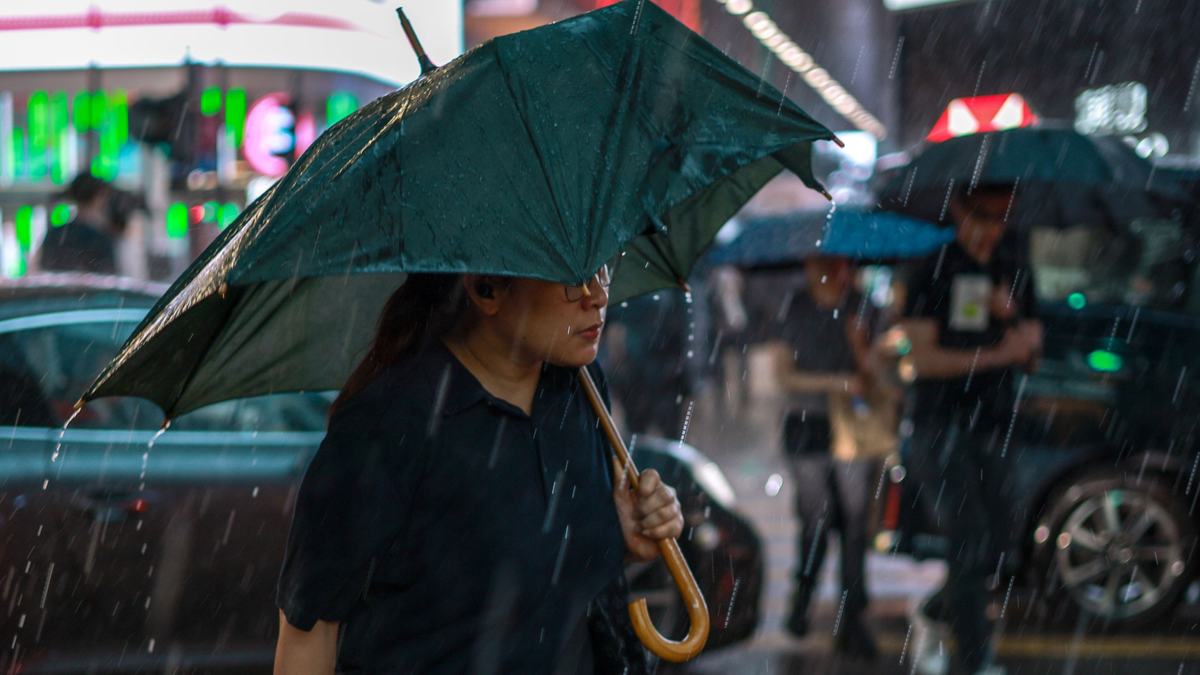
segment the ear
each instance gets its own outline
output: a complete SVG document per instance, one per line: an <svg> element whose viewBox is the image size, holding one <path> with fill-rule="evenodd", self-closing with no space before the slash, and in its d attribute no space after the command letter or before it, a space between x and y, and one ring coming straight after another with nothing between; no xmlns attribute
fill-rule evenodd
<svg viewBox="0 0 1200 675"><path fill-rule="evenodd" d="M501 282L494 277L488 275L472 274L464 274L463 279L464 289L472 304L487 316L492 316L499 312L500 308L507 296L508 284Z"/></svg>

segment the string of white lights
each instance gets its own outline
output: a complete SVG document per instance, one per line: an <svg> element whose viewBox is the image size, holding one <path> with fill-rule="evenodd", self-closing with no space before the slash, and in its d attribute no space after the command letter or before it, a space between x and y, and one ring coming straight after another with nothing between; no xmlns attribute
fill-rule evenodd
<svg viewBox="0 0 1200 675"><path fill-rule="evenodd" d="M886 127L870 113L824 69L817 65L811 55L801 49L763 10L754 10L753 0L718 0L731 15L739 16L747 29L765 46L769 49L786 65L801 76L827 103L859 129L868 132L879 140L885 139L888 134Z"/></svg>

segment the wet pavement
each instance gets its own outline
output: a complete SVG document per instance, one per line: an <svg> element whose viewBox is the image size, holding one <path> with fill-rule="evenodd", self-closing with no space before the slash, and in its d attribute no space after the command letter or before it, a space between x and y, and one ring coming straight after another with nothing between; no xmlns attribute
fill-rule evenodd
<svg viewBox="0 0 1200 675"><path fill-rule="evenodd" d="M823 581L814 610L810 632L804 639L794 638L783 629L792 590L797 522L792 512L792 481L778 446L780 403L767 391L722 414L714 392L699 398L687 440L720 465L737 492L737 510L753 523L764 545L766 582L759 602L760 624L753 639L702 657L671 671L694 675L725 674L750 675L791 674L922 675L914 658L922 631L910 629L909 615L920 600L941 586L946 567L939 561L916 562L907 557L873 553L868 558L868 581L871 603L866 617L877 638L880 657L870 662L840 657L834 650L833 632L840 595L836 573L836 545L832 546L822 573ZM1200 609L1194 584L1189 600L1172 616L1135 632L1108 630L1065 616L1054 616L1018 590L1005 606L1004 636L997 646L998 659L1011 675L1081 675L1102 674L1171 675L1200 674ZM938 654L936 636L929 639L926 654ZM992 615L999 616L1004 594L998 593Z"/></svg>

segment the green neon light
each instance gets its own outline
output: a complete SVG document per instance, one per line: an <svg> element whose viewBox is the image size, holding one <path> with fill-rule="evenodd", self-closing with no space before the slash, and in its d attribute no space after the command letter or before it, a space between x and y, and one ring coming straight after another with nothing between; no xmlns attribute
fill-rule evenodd
<svg viewBox="0 0 1200 675"><path fill-rule="evenodd" d="M239 210L236 204L230 203L220 206L218 217L218 228L222 230L232 223L236 219L239 214Z"/></svg>
<svg viewBox="0 0 1200 675"><path fill-rule="evenodd" d="M112 108L112 122L114 125L115 139L118 153L120 147L125 145L128 140L128 108L126 94L123 89L117 89L112 92L110 100L110 104Z"/></svg>
<svg viewBox="0 0 1200 675"><path fill-rule="evenodd" d="M201 98L201 113L205 116L211 116L215 115L220 111L222 95L221 89L215 86L211 86L206 88L202 91Z"/></svg>
<svg viewBox="0 0 1200 675"><path fill-rule="evenodd" d="M91 174L95 177L105 181L112 181L116 176L119 170L119 162L113 157L102 154L97 154L93 159L89 167Z"/></svg>
<svg viewBox="0 0 1200 675"><path fill-rule="evenodd" d="M30 95L27 112L30 149L32 154L44 152L48 144L49 126L48 122L49 110L49 95L44 91L35 91Z"/></svg>
<svg viewBox="0 0 1200 675"><path fill-rule="evenodd" d="M1112 373L1118 372L1123 366L1123 359L1117 354L1103 350L1096 350L1087 355L1087 360L1090 367L1099 372Z"/></svg>
<svg viewBox="0 0 1200 675"><path fill-rule="evenodd" d="M186 204L179 202L169 205L166 216L166 229L168 237L175 239L179 239L187 236L188 226L188 209Z"/></svg>
<svg viewBox="0 0 1200 675"><path fill-rule="evenodd" d="M49 134L50 160L49 171L52 182L59 185L66 183L69 160L69 138L68 129L70 124L69 105L69 100L65 91L59 90L51 94L49 106Z"/></svg>
<svg viewBox="0 0 1200 675"><path fill-rule="evenodd" d="M217 222L219 203L215 201L208 201L203 206L203 211L202 222L209 223L213 223Z"/></svg>
<svg viewBox="0 0 1200 675"><path fill-rule="evenodd" d="M357 110L359 106L357 98L352 92L344 91L335 91L327 98L326 121L326 126L332 126Z"/></svg>
<svg viewBox="0 0 1200 675"><path fill-rule="evenodd" d="M23 205L18 208L15 214L14 221L16 237L22 250L27 251L31 248L32 238L32 207L28 205Z"/></svg>
<svg viewBox="0 0 1200 675"><path fill-rule="evenodd" d="M244 127L247 110L246 101L246 91L242 88L232 88L226 93L225 104L225 123L228 130L232 131L234 138L234 146L240 148L242 144Z"/></svg>
<svg viewBox="0 0 1200 675"><path fill-rule="evenodd" d="M121 144L119 115L126 111L123 91L117 90L110 95L100 91L93 98L93 122L98 134L97 153L90 165L91 173L100 180L111 181L116 177L119 170L119 155ZM104 107L96 116L97 102L103 103Z"/></svg>
<svg viewBox="0 0 1200 675"><path fill-rule="evenodd" d="M91 96L89 92L85 90L81 90L76 93L73 99L72 106L72 122L77 133L82 134L87 132L91 127Z"/></svg>
<svg viewBox="0 0 1200 675"><path fill-rule="evenodd" d="M71 218L71 210L69 206L65 204L58 204L51 210L50 221L52 226L59 227L69 222Z"/></svg>
<svg viewBox="0 0 1200 675"><path fill-rule="evenodd" d="M1082 293L1075 292L1069 295L1067 299L1068 306L1073 309L1078 310L1082 309L1086 306L1087 302L1086 296Z"/></svg>
<svg viewBox="0 0 1200 675"><path fill-rule="evenodd" d="M101 126L103 117L108 109L108 97L105 91L97 91L92 94L90 109L91 128L99 130Z"/></svg>

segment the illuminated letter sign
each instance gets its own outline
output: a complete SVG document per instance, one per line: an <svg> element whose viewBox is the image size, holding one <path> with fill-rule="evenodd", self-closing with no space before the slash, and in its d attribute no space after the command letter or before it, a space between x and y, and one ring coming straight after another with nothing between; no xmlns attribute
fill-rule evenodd
<svg viewBox="0 0 1200 675"><path fill-rule="evenodd" d="M295 139L292 129L295 122L294 116L287 106L290 97L285 93L280 92L266 95L255 102L248 112L245 123L243 152L246 159L257 172L270 177L280 177L287 171L289 164L286 158L279 156L292 150L295 144Z"/></svg>

